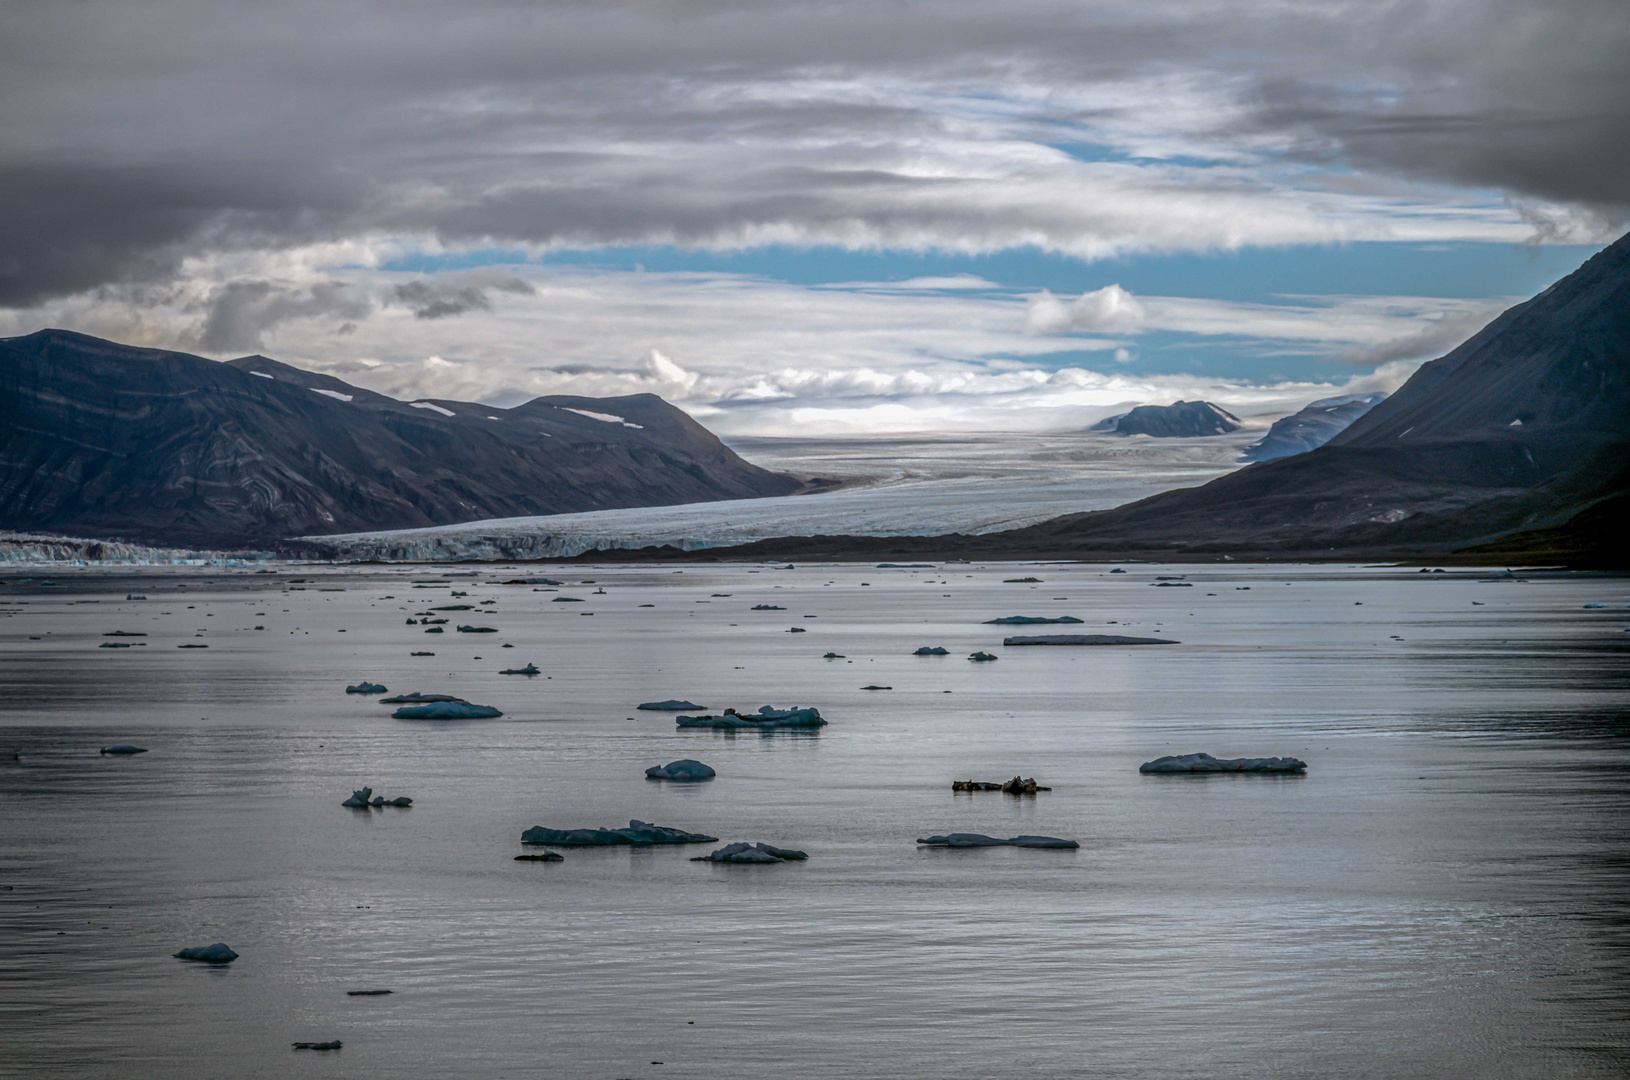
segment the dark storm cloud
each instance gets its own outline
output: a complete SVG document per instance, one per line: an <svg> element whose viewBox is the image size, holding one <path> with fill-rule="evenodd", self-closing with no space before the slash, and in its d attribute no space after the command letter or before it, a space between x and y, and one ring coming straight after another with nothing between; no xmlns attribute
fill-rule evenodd
<svg viewBox="0 0 1630 1080"><path fill-rule="evenodd" d="M365 317L372 309L372 302L341 283L321 283L303 289L263 280L238 280L219 287L210 297L195 347L207 354L260 352L263 332L291 319L325 315L353 319Z"/></svg>
<svg viewBox="0 0 1630 1080"><path fill-rule="evenodd" d="M491 310L492 304L488 294L489 290L527 295L535 291L531 284L513 275L477 272L452 279L437 281L415 280L395 286L391 294L395 301L410 308L418 319L434 319L457 315L473 310Z"/></svg>
<svg viewBox="0 0 1630 1080"><path fill-rule="evenodd" d="M0 16L0 305L18 306L107 283L167 280L188 256L385 236L467 243L828 243L983 251L1025 243L1079 253L1285 239L1245 214L1185 241L1182 221L1162 237L1146 202L1081 196L1082 178L1041 153L1052 145L1095 139L1131 152L1209 154L1238 161L1231 178L1112 175L1115 196L1138 189L1204 197L1208 185L1270 188L1273 163L1296 160L1391 181L1435 181L1505 196L1543 228L1566 229L1546 200L1620 222L1630 210L1630 14L1622 0L1210 3L1146 1L1083 5L1062 0L910 3L556 2L437 0L392 4L51 3L17 1ZM399 297L425 319L483 307L486 291ZM255 300L245 293L219 312L222 341L253 338Z"/></svg>

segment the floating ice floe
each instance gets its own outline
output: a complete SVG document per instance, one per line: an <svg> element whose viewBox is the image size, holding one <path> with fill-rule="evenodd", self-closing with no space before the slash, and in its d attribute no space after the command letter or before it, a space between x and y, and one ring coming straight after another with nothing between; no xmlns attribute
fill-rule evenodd
<svg viewBox="0 0 1630 1080"><path fill-rule="evenodd" d="M948 650L943 647L932 647L925 646L917 648L912 655L919 656L941 656L948 655Z"/></svg>
<svg viewBox="0 0 1630 1080"><path fill-rule="evenodd" d="M1042 583L1042 579L1030 576L1012 579L1004 579L1003 583Z"/></svg>
<svg viewBox="0 0 1630 1080"><path fill-rule="evenodd" d="M551 850L539 853L520 854L514 857L514 861L549 862L563 862L565 857Z"/></svg>
<svg viewBox="0 0 1630 1080"><path fill-rule="evenodd" d="M393 719L433 720L460 720L497 718L505 715L495 707L475 704L460 700L451 700L419 705L404 705L391 714Z"/></svg>
<svg viewBox="0 0 1630 1080"><path fill-rule="evenodd" d="M983 651L977 651L969 655L968 659L971 661L982 662L994 661L1000 659L996 656Z"/></svg>
<svg viewBox="0 0 1630 1080"><path fill-rule="evenodd" d="M1247 772L1256 773L1304 773L1308 765L1303 761L1289 757L1218 759L1206 753L1166 756L1141 764L1139 771L1146 774Z"/></svg>
<svg viewBox="0 0 1630 1080"><path fill-rule="evenodd" d="M1003 839L996 838L982 834L964 833L953 833L933 836L916 840L919 845L959 848L1010 846L1029 848L1076 849L1080 846L1077 841L1047 836L1024 835Z"/></svg>
<svg viewBox="0 0 1630 1080"><path fill-rule="evenodd" d="M705 861L719 863L746 864L777 864L792 861L802 861L809 858L804 851L780 848L762 843L751 843L739 842L727 845L705 856L695 857L690 861Z"/></svg>
<svg viewBox="0 0 1630 1080"><path fill-rule="evenodd" d="M1050 617L1010 616L986 621L986 625L1029 625L1052 624L1081 624L1083 620L1070 616Z"/></svg>
<svg viewBox="0 0 1630 1080"><path fill-rule="evenodd" d="M505 675L512 675L535 676L541 673L535 664L530 663L520 668L502 669L498 674Z"/></svg>
<svg viewBox="0 0 1630 1080"><path fill-rule="evenodd" d="M653 779L680 782L697 782L712 779L716 776L715 770L702 762L692 759L681 759L662 766L654 766L646 769L646 777Z"/></svg>
<svg viewBox="0 0 1630 1080"><path fill-rule="evenodd" d="M218 942L207 946L185 948L172 955L178 959L216 964L228 963L238 958L238 954L224 943Z"/></svg>
<svg viewBox="0 0 1630 1080"><path fill-rule="evenodd" d="M494 628L469 625L461 625L457 627L457 631L461 633L495 633L498 631Z"/></svg>
<svg viewBox="0 0 1630 1080"><path fill-rule="evenodd" d="M756 729L765 730L783 727L794 728L814 728L826 725L827 721L822 718L816 708L804 708L798 707L782 710L769 706L763 706L757 714L739 714L733 709L726 709L722 715L676 716L676 725L681 728Z"/></svg>
<svg viewBox="0 0 1630 1080"><path fill-rule="evenodd" d="M577 829L557 830L536 826L523 831L521 842L528 844L550 844L560 846L602 846L676 844L716 842L718 838L657 825L632 819L628 827L616 829Z"/></svg>
<svg viewBox="0 0 1630 1080"><path fill-rule="evenodd" d="M1001 791L1013 795L1029 795L1044 791L1051 791L1050 787L1040 786L1034 778L1024 778L1016 776L1009 781L1005 782L953 781L953 792Z"/></svg>
<svg viewBox="0 0 1630 1080"><path fill-rule="evenodd" d="M358 684L347 686L345 692L349 694L372 695L386 693L388 688L381 684L364 681Z"/></svg>
<svg viewBox="0 0 1630 1080"><path fill-rule="evenodd" d="M1007 637L1003 643L1007 646L1094 646L1179 644L1176 640L1115 635L1095 635L1052 635Z"/></svg>
<svg viewBox="0 0 1630 1080"><path fill-rule="evenodd" d="M769 604L757 604L750 610L761 611L773 611L786 610L784 606Z"/></svg>
<svg viewBox="0 0 1630 1080"><path fill-rule="evenodd" d="M637 710L654 711L677 711L691 709L702 709L706 707L691 702L677 699L668 699L661 701L643 703L637 706Z"/></svg>
<svg viewBox="0 0 1630 1080"><path fill-rule="evenodd" d="M126 744L118 744L100 748L99 753L105 755L132 755L146 753L148 749Z"/></svg>
<svg viewBox="0 0 1630 1080"><path fill-rule="evenodd" d="M323 1042L295 1042L291 1044L294 1049L299 1050L325 1051L341 1049L343 1044L339 1039ZM437 410L445 412L447 410Z"/></svg>
<svg viewBox="0 0 1630 1080"><path fill-rule="evenodd" d="M380 699L379 704L414 704L438 702L459 702L463 700L454 696L445 694L427 694L419 692L413 692Z"/></svg>

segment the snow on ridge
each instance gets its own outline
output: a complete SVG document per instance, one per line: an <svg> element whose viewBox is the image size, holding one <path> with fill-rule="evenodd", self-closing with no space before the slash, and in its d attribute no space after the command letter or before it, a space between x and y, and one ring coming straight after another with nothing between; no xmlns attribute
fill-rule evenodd
<svg viewBox="0 0 1630 1080"><path fill-rule="evenodd" d="M332 390L317 388L307 388L314 392L340 401L349 402L353 400L353 395L346 394Z"/></svg>
<svg viewBox="0 0 1630 1080"><path fill-rule="evenodd" d="M431 410L448 417L454 417L456 414L452 411L429 402L418 401L409 403L412 407Z"/></svg>
<svg viewBox="0 0 1630 1080"><path fill-rule="evenodd" d="M628 422L625 418L618 415L568 407L557 407L570 412L603 422L620 424L625 427L643 430L643 425Z"/></svg>
<svg viewBox="0 0 1630 1080"><path fill-rule="evenodd" d="M276 379L273 375L257 371L252 371L248 374L267 379Z"/></svg>

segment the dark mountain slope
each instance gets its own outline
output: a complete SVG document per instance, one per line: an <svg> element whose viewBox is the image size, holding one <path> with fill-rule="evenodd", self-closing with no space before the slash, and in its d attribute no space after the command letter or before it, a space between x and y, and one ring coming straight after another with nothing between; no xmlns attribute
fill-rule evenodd
<svg viewBox="0 0 1630 1080"><path fill-rule="evenodd" d="M50 330L0 341L0 527L196 546L263 545L301 534L448 524L475 519L784 494L800 490L800 481L747 464L688 416L651 394L612 399L540 398L510 410L454 401L406 403L258 356L220 363L187 354L134 348L65 331Z"/></svg>
<svg viewBox="0 0 1630 1080"><path fill-rule="evenodd" d="M1379 392L1374 394L1346 396L1315 401L1297 412L1275 422L1261 440L1246 449L1242 460L1249 462L1265 461L1307 452L1326 443L1388 396Z"/></svg>
<svg viewBox="0 0 1630 1080"><path fill-rule="evenodd" d="M1549 527L1617 493L1630 448L1630 243L1623 237L1545 293L1508 311L1449 355L1426 365L1402 388L1325 445L1308 453L1250 466L1196 489L1174 491L1112 510L1062 518L1008 535L1015 543L1042 542L1079 551L1134 550L1171 553L1292 553L1436 551L1487 541L1512 530Z"/></svg>

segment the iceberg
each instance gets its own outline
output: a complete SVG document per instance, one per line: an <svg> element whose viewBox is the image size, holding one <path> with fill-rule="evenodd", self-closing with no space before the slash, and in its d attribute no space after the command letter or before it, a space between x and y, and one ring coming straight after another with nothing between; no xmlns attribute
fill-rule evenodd
<svg viewBox="0 0 1630 1080"><path fill-rule="evenodd" d="M388 688L383 685L365 681L355 685L347 685L345 692L349 694L373 695L386 693Z"/></svg>
<svg viewBox="0 0 1630 1080"><path fill-rule="evenodd" d="M662 766L654 766L646 769L646 776L651 779L681 782L697 782L711 779L716 776L715 770L705 764L693 759L681 759Z"/></svg>
<svg viewBox="0 0 1630 1080"><path fill-rule="evenodd" d="M128 744L117 744L100 748L99 753L105 755L111 754L116 755L132 755L146 753L147 749Z"/></svg>
<svg viewBox="0 0 1630 1080"><path fill-rule="evenodd" d="M1021 636L1005 638L1003 643L1007 646L1092 646L1180 644L1176 641L1167 639L1113 635L1044 635L1040 636Z"/></svg>
<svg viewBox="0 0 1630 1080"><path fill-rule="evenodd" d="M542 672L533 663L528 663L525 667L500 670L499 674L504 675L513 675L536 676Z"/></svg>
<svg viewBox="0 0 1630 1080"><path fill-rule="evenodd" d="M939 656L948 655L948 650L943 647L932 647L925 646L917 648L912 655L919 656Z"/></svg>
<svg viewBox="0 0 1630 1080"><path fill-rule="evenodd" d="M354 809L366 809L369 805L373 790L368 786L353 792L352 796L343 802L342 806Z"/></svg>
<svg viewBox="0 0 1630 1080"><path fill-rule="evenodd" d="M1148 774L1245 773L1305 773L1308 764L1298 759L1287 757L1218 759L1204 752L1186 755L1165 756L1143 764L1139 768L1140 773Z"/></svg>
<svg viewBox="0 0 1630 1080"><path fill-rule="evenodd" d="M637 706L637 710L654 711L675 711L706 708L690 702L676 699L668 699L663 701L643 703Z"/></svg>
<svg viewBox="0 0 1630 1080"><path fill-rule="evenodd" d="M815 728L826 725L827 721L822 718L817 709L796 707L784 710L778 710L771 706L763 706L757 714L741 715L733 709L726 709L722 715L676 716L676 725L681 728L752 729L768 730L784 727L793 728Z"/></svg>
<svg viewBox="0 0 1630 1080"><path fill-rule="evenodd" d="M1048 617L1010 616L986 621L985 625L1028 625L1051 624L1080 624L1084 621L1072 616Z"/></svg>
<svg viewBox="0 0 1630 1080"><path fill-rule="evenodd" d="M460 701L443 701L420 705L406 705L397 709L391 716L395 719L440 720L490 719L504 716L501 711L493 707Z"/></svg>
<svg viewBox="0 0 1630 1080"><path fill-rule="evenodd" d="M804 851L785 849L761 843L747 843L739 842L727 845L705 856L695 857L690 861L703 861L719 863L748 864L777 864L792 861L802 861L809 858Z"/></svg>
<svg viewBox="0 0 1630 1080"><path fill-rule="evenodd" d="M969 655L968 659L971 661L981 662L996 661L998 657L983 651L977 651Z"/></svg>
<svg viewBox="0 0 1630 1080"><path fill-rule="evenodd" d="M1024 835L1003 839L994 838L983 834L963 833L930 836L916 841L919 845L961 848L1004 846L1056 849L1076 849L1080 846L1076 841L1053 837L1030 835Z"/></svg>
<svg viewBox="0 0 1630 1080"><path fill-rule="evenodd" d="M675 844L716 842L718 838L656 825L632 819L628 827L617 829L577 829L557 830L537 826L523 831L521 842L528 844L550 844L560 846L601 846Z"/></svg>
<svg viewBox="0 0 1630 1080"><path fill-rule="evenodd" d="M213 964L226 964L238 958L238 954L224 943L218 942L207 946L184 948L172 955L176 958Z"/></svg>

